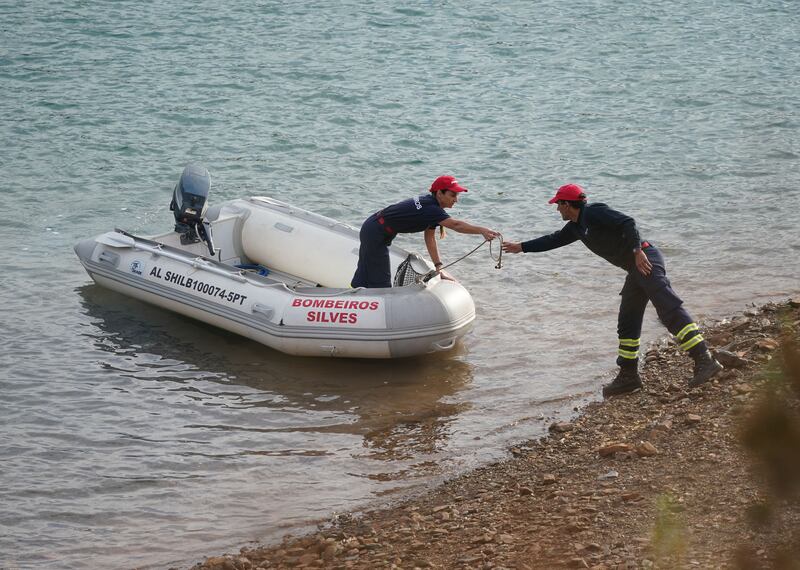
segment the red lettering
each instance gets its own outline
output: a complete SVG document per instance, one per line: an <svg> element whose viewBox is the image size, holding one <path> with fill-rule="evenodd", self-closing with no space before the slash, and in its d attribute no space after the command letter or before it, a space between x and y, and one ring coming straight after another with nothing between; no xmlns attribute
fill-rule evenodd
<svg viewBox="0 0 800 570"><path fill-rule="evenodd" d="M345 325L350 324L357 324L358 320L358 314L351 312L334 312L308 311L306 317L307 322L329 323L334 324L336 323Z"/></svg>
<svg viewBox="0 0 800 570"><path fill-rule="evenodd" d="M346 309L369 310L374 311L380 309L380 301L357 301L353 300L349 301L342 300L320 299L312 299L294 298L291 303L291 307L338 309ZM311 314L323 315L322 312L316 313L310 313Z"/></svg>

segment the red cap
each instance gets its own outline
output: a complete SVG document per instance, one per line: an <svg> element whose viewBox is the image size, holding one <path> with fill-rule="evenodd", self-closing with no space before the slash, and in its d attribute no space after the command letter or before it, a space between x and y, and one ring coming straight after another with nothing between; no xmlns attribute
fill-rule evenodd
<svg viewBox="0 0 800 570"><path fill-rule="evenodd" d="M558 188L558 189L554 197L550 199L548 203L551 204L555 203L560 200L573 201L586 201L586 194L582 187L576 184L568 184Z"/></svg>
<svg viewBox="0 0 800 570"><path fill-rule="evenodd" d="M454 176L445 175L437 178L432 184L430 188L430 192L435 192L441 190L449 190L455 192L467 192L468 190L460 185Z"/></svg>

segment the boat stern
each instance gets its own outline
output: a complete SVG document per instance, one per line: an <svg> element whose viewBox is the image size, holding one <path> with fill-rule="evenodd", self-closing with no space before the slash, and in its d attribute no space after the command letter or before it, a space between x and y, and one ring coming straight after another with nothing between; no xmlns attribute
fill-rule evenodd
<svg viewBox="0 0 800 570"><path fill-rule="evenodd" d="M89 239L85 239L75 244L74 249L77 256L83 265L86 266L86 262L92 258L97 242L93 237Z"/></svg>

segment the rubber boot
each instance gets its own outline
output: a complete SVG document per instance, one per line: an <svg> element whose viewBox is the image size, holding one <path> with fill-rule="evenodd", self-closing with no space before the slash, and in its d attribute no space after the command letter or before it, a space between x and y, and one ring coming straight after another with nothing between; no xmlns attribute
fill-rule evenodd
<svg viewBox="0 0 800 570"><path fill-rule="evenodd" d="M705 350L694 357L694 372L693 376L689 381L689 387L692 388L699 386L707 382L718 373L723 370L723 366L718 361L714 359L709 351Z"/></svg>
<svg viewBox="0 0 800 570"><path fill-rule="evenodd" d="M603 386L602 393L604 398L617 395L628 393L641 388L642 382L638 372L638 368L634 366L621 367L617 376L612 382Z"/></svg>

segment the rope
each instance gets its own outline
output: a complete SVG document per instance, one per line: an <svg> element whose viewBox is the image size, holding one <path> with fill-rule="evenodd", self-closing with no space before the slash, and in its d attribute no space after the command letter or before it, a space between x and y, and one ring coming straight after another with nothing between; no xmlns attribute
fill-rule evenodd
<svg viewBox="0 0 800 570"><path fill-rule="evenodd" d="M423 282L427 282L431 278L439 272L456 264L474 253L488 242L489 244L489 254L491 259L497 262L495 266L496 269L502 269L502 245L497 257L495 257L492 251L492 244L490 240L486 240L467 253L463 255L454 261L442 266L440 269L429 272L427 276L423 280ZM501 244L503 239L502 234L497 234Z"/></svg>
<svg viewBox="0 0 800 570"><path fill-rule="evenodd" d="M489 242L489 254L491 259L497 262L494 269L502 269L502 243L503 239L502 234L498 234L498 242L500 245L498 257L497 256L496 260L492 252L492 241Z"/></svg>

